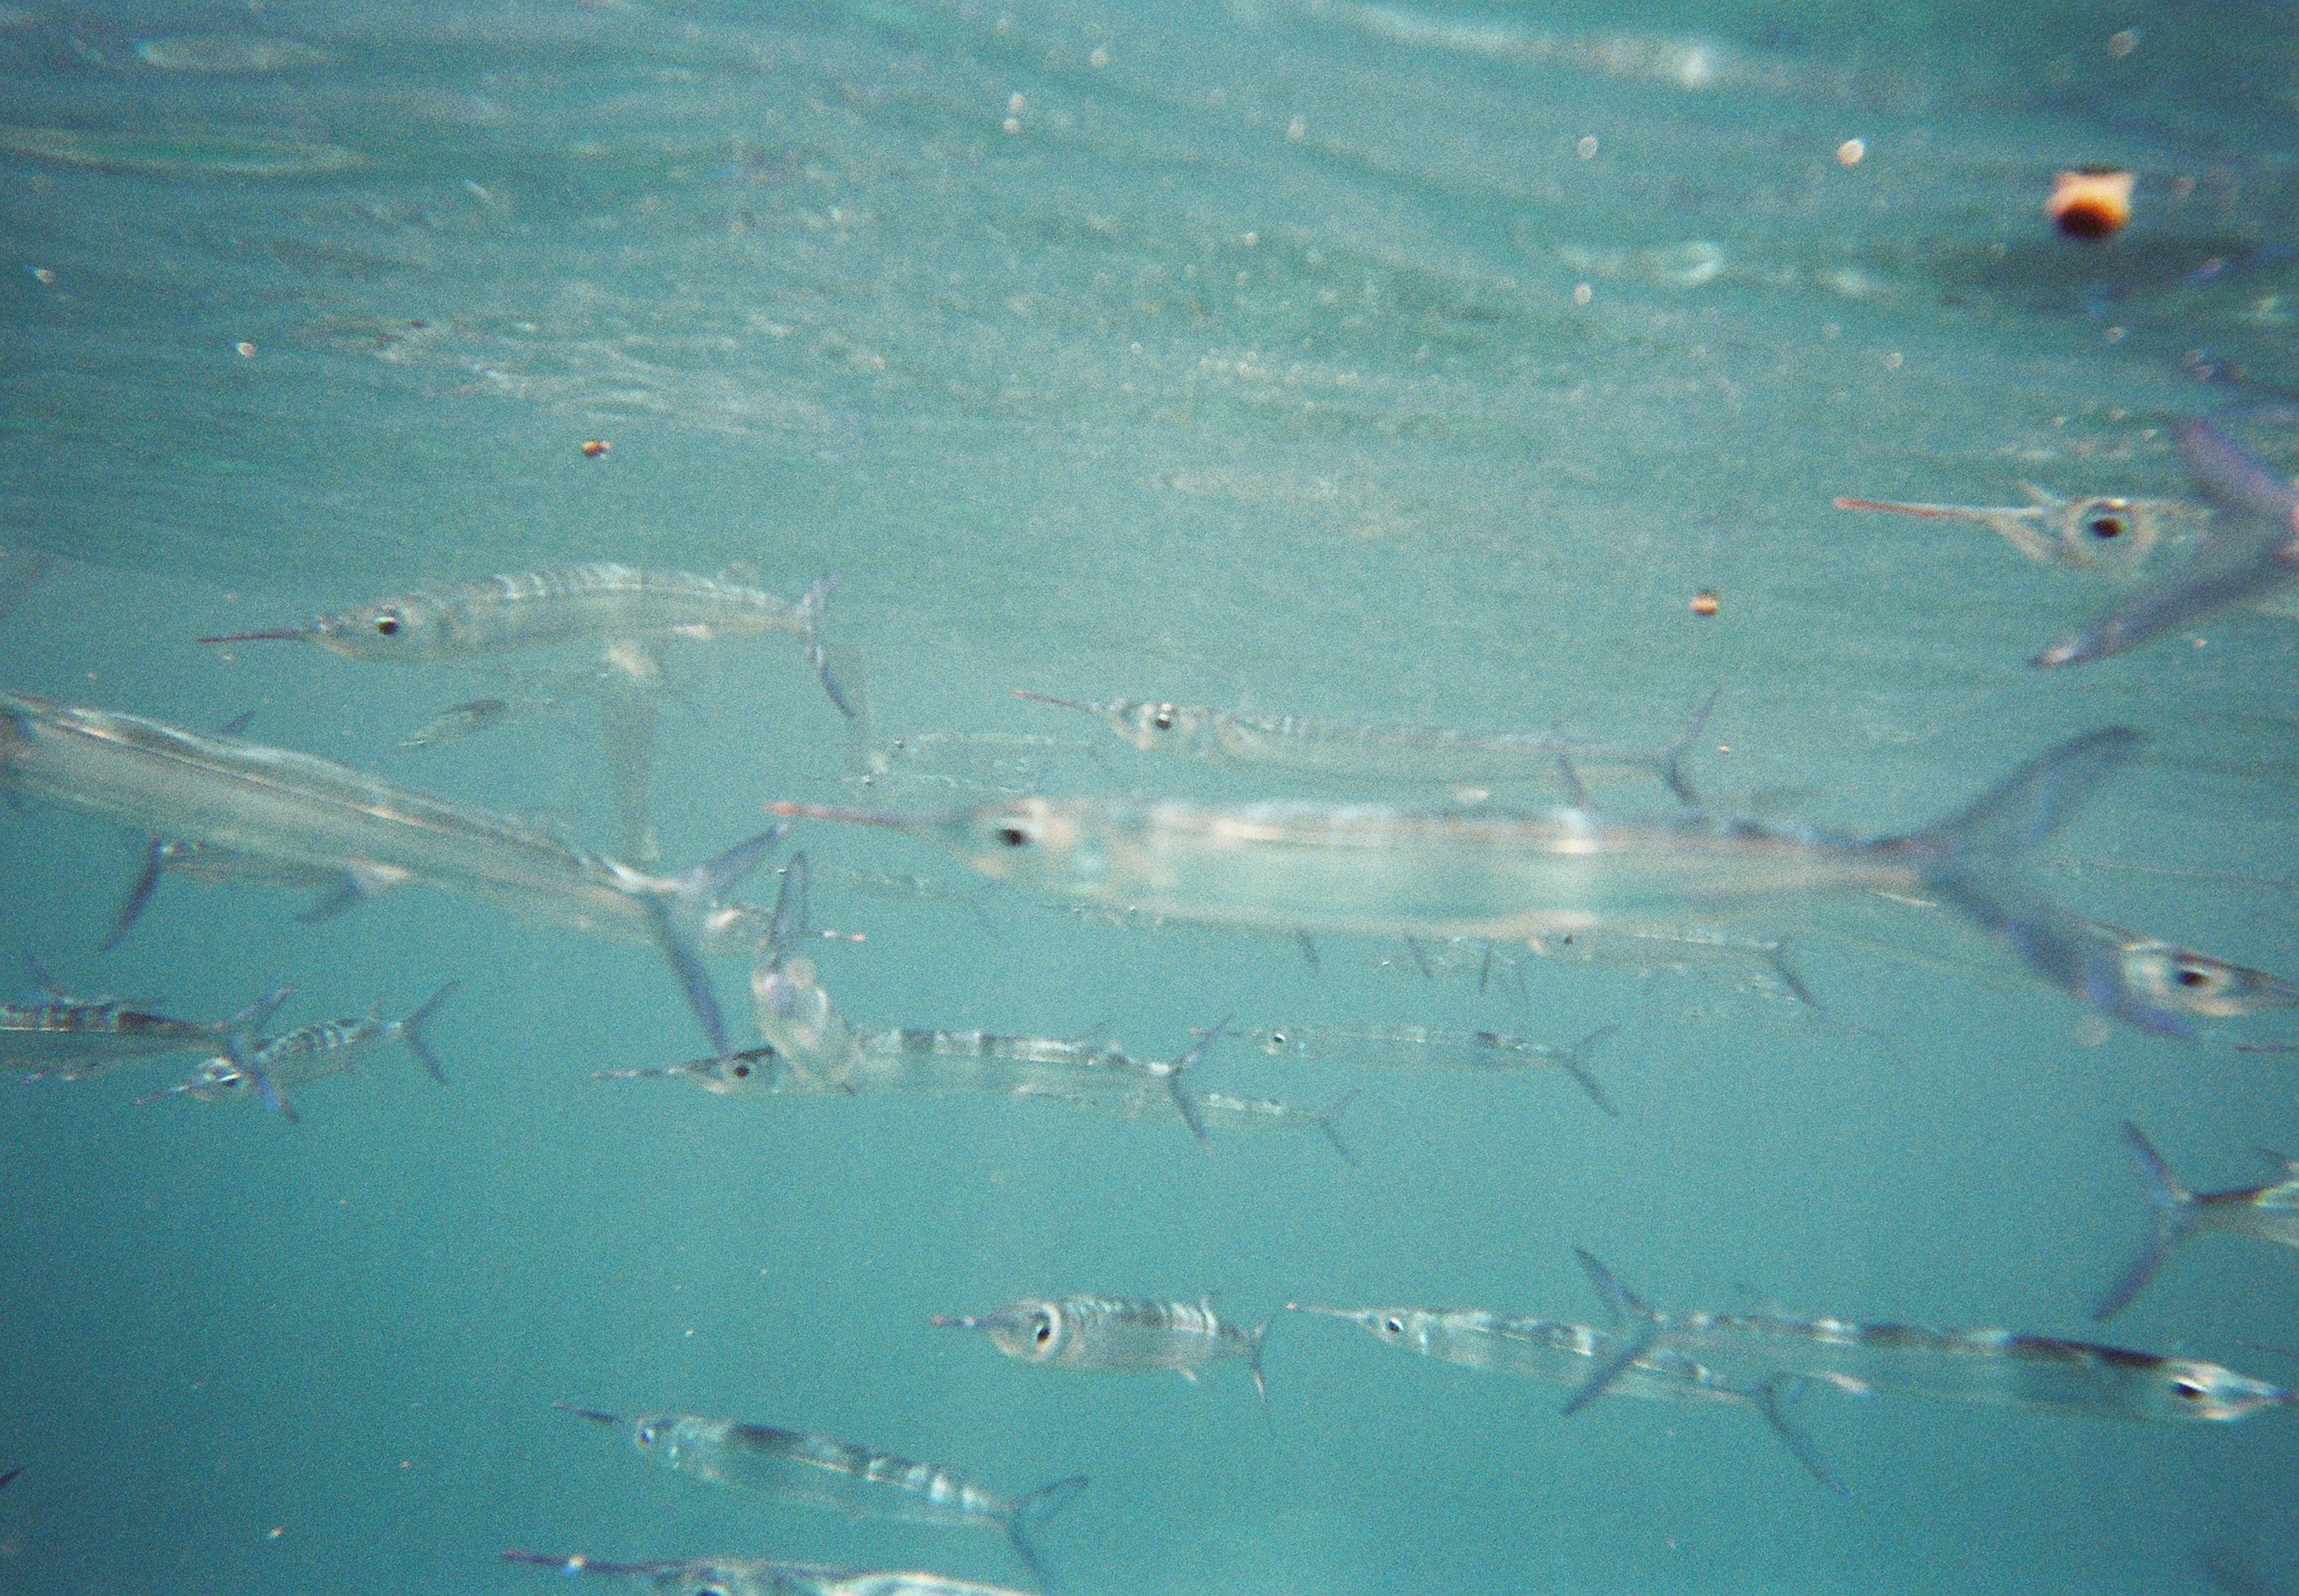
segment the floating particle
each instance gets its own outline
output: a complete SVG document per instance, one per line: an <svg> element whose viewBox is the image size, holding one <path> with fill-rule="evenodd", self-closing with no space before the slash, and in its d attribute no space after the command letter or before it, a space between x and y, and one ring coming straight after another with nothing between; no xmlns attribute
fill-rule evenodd
<svg viewBox="0 0 2299 1596"><path fill-rule="evenodd" d="M1089 64L1095 69L1100 69L1108 66L1111 58L1108 50L1102 46L1097 46L1088 54Z"/></svg>
<svg viewBox="0 0 2299 1596"><path fill-rule="evenodd" d="M1300 142L1305 138L1307 130L1305 118L1296 114L1289 122L1286 130L1286 137L1291 142Z"/></svg>
<svg viewBox="0 0 2299 1596"><path fill-rule="evenodd" d="M1703 618L1714 617L1718 612L1721 606L1719 598L1714 592L1704 589L1695 594L1689 602L1689 608L1693 615Z"/></svg>
<svg viewBox="0 0 2299 1596"><path fill-rule="evenodd" d="M1840 165L1847 169L1857 166L1863 159L1866 152L1864 140L1855 137L1846 140L1837 149L1836 157Z"/></svg>
<svg viewBox="0 0 2299 1596"><path fill-rule="evenodd" d="M609 441L602 439L586 439L580 444L580 452L586 458L595 459L606 455L612 446Z"/></svg>
<svg viewBox="0 0 2299 1596"><path fill-rule="evenodd" d="M2046 213L2063 235L2085 241L2097 241L2120 230L2129 221L2135 179L2131 172L2116 168L2091 167L2057 172L2052 192L2045 205Z"/></svg>
<svg viewBox="0 0 2299 1596"><path fill-rule="evenodd" d="M236 353L241 359L251 360L256 357L258 352L257 345L251 341L242 340L234 345Z"/></svg>
<svg viewBox="0 0 2299 1596"><path fill-rule="evenodd" d="M58 279L57 274L54 270L44 267L31 268L31 274L37 282L45 287L54 287Z"/></svg>
<svg viewBox="0 0 2299 1596"><path fill-rule="evenodd" d="M1592 302L1593 293L1591 286L1585 281L1576 285L1572 293L1572 297L1575 305L1587 306Z"/></svg>
<svg viewBox="0 0 2299 1596"><path fill-rule="evenodd" d="M1580 159L1586 161L1593 158L1598 153L1599 146L1599 141L1594 135L1580 137L1575 146L1575 153Z"/></svg>
<svg viewBox="0 0 2299 1596"><path fill-rule="evenodd" d="M2121 59L2132 54L2139 41L2139 30L2136 29L2124 29L2110 36L2106 47L2109 54L2113 58Z"/></svg>

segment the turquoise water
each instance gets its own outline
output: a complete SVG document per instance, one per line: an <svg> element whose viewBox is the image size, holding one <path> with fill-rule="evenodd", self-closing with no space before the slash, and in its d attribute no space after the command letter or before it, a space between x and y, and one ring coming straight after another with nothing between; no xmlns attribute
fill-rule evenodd
<svg viewBox="0 0 2299 1596"><path fill-rule="evenodd" d="M407 668L194 640L480 575L603 559L707 572L745 561L779 594L838 572L832 634L866 656L880 733L1044 736L1059 747L955 745L859 801L925 809L993 790L1249 798L1267 783L1144 758L1011 688L1662 742L1721 684L1691 777L1715 803L1884 835L1925 823L2062 737L2109 723L2145 729L2149 749L2046 853L2038 877L2087 916L2293 976L2293 623L2227 615L2104 663L2043 675L2021 661L2112 602L2112 582L2027 562L1982 529L1835 511L1833 496L2013 504L2021 489L2178 496L2177 423L2206 413L2292 471L2295 17L2259 3L1859 13L1815 6L883 4L575 4L9 8L0 17L0 546L56 560L0 625L0 686L207 728L253 710L249 735L608 843L612 818L591 712L580 701L441 749L394 746L446 703L527 693L579 653ZM1621 1021L1593 1068L1623 1114L1608 1120L1563 1080L1335 1069L1217 1045L1203 1085L1319 1106L1349 1087L1353 1172L1313 1136L1216 1136L998 1101L747 1101L590 1074L695 1057L697 1029L653 955L415 887L320 926L298 894L170 881L119 952L98 954L141 839L31 804L0 816L0 952L45 959L62 985L212 1018L291 981L290 1024L463 986L435 1026L445 1091L394 1052L302 1093L293 1127L249 1103L131 1105L183 1063L9 1090L0 1183L0 1591L353 1592L547 1588L497 1552L781 1556L1017 1581L1002 1544L721 1493L656 1469L551 1403L744 1417L930 1458L1017 1492L1081 1471L1093 1484L1037 1538L1069 1592L2195 1591L2210 1550L2228 1589L2299 1586L2293 1417L2158 1427L1813 1392L1797 1415L1853 1494L1822 1492L1747 1411L1614 1401L1561 1419L1562 1391L1427 1362L1280 1309L1288 1299L1601 1316L1570 1250L1588 1247L1656 1301L2074 1334L2147 1220L2116 1126L2136 1120L2198 1187L2257 1179L2252 1146L2299 1147L2287 1060L2225 1045L2292 1035L2269 1019L2186 1043L2109 1024L1976 939L1898 959L1904 921L1821 908L1744 927L1788 938L1821 1013L1740 980L1528 960L1523 985L1421 977L1399 943L1152 929L1042 908L903 838L808 824L792 835L818 865L928 877L939 895L898 902L825 870L815 918L867 940L819 950L824 982L855 1022L1111 1036L1168 1057L1211 1022L1486 1027L1558 1042ZM695 862L763 827L766 801L851 802L845 730L785 638L673 646L655 809L668 862ZM1236 1367L1179 1379L1033 1369L926 1319L1064 1290L1197 1299L1269 1331L1267 1424ZM2105 1339L2287 1379L2299 1261L2257 1243L2193 1241ZM2085 249L2043 221L2053 171L2095 162L2139 174L2131 229ZM743 965L718 960L719 992L749 1040Z"/></svg>

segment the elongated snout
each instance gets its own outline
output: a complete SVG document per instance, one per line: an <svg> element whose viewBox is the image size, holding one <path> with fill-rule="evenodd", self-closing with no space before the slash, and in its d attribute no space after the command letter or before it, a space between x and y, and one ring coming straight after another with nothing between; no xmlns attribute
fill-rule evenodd
<svg viewBox="0 0 2299 1596"><path fill-rule="evenodd" d="M555 1401L552 1404L554 1409L604 1426L619 1427L627 1422L622 1416L601 1410L588 1409L564 1401Z"/></svg>
<svg viewBox="0 0 2299 1596"><path fill-rule="evenodd" d="M300 640L311 636L314 628L303 627L256 630L238 633L202 636L194 640L200 644L221 644L252 641L285 640Z"/></svg>

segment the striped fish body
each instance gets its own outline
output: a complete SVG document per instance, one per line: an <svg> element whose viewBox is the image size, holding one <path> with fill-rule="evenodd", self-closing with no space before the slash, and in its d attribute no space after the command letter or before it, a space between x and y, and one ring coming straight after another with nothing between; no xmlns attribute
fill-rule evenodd
<svg viewBox="0 0 2299 1596"><path fill-rule="evenodd" d="M986 1318L982 1325L1002 1352L1023 1360L1076 1370L1168 1370L1194 1377L1199 1369L1224 1358L1253 1358L1258 1346L1255 1335L1219 1318L1208 1301L1191 1303L1082 1295L1023 1301Z"/></svg>
<svg viewBox="0 0 2299 1596"><path fill-rule="evenodd" d="M1075 1098L1100 1102L1146 1087L1166 1093L1169 1066L1152 1061L1136 1061L1114 1046L984 1032L900 1028L865 1034L863 1060L851 1081L855 1091L935 1095L977 1094Z"/></svg>
<svg viewBox="0 0 2299 1596"><path fill-rule="evenodd" d="M1692 1312L1656 1316L1661 1343L1696 1357L1704 1364L1758 1379L1784 1373L1826 1380L1842 1388L2054 1412L2079 1417L2131 1422L2232 1421L2266 1408L2299 1402L2298 1394L2210 1363L2097 1344L1996 1330L1940 1330L1890 1324L1865 1325L1833 1319Z"/></svg>
<svg viewBox="0 0 2299 1596"><path fill-rule="evenodd" d="M1014 1502L946 1469L822 1436L764 1426L685 1416L645 1416L632 1421L639 1451L697 1480L819 1506L852 1517L876 1517L932 1525L1003 1527L1015 1513Z"/></svg>
<svg viewBox="0 0 2299 1596"><path fill-rule="evenodd" d="M1474 1072L1503 1072L1548 1066L1569 1049L1489 1031L1450 1030L1417 1027L1372 1027L1358 1028L1296 1026L1265 1028L1247 1035L1266 1054L1310 1061L1339 1061L1370 1066L1409 1068L1443 1068Z"/></svg>
<svg viewBox="0 0 2299 1596"><path fill-rule="evenodd" d="M859 1570L819 1564L720 1558L625 1564L513 1550L503 1554L504 1560L572 1574L593 1575L631 1582L660 1596L1027 1596L1012 1589L925 1573Z"/></svg>
<svg viewBox="0 0 2299 1596"><path fill-rule="evenodd" d="M752 586L691 573L643 570L618 564L596 563L497 577L385 600L322 617L303 628L303 635L336 653L358 659L420 661L462 659L519 649L635 639L710 639L801 632L803 622L800 606Z"/></svg>
<svg viewBox="0 0 2299 1596"><path fill-rule="evenodd" d="M1357 1309L1298 1309L1357 1324L1383 1343L1462 1367L1564 1386L1576 1386L1618 1349L1615 1339L1602 1330L1575 1323L1505 1315L1483 1309L1433 1309L1401 1307ZM1747 1403L1748 1392L1683 1353L1657 1347L1631 1363L1607 1389L1609 1393L1673 1401Z"/></svg>

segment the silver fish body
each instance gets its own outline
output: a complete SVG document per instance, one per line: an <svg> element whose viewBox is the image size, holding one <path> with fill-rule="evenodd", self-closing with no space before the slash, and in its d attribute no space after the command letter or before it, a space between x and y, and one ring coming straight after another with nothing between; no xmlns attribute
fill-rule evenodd
<svg viewBox="0 0 2299 1596"><path fill-rule="evenodd" d="M1007 1497L952 1470L817 1434L738 1421L671 1414L621 1416L560 1404L566 1411L627 1432L640 1453L701 1483L748 1491L830 1509L851 1517L877 1517L940 1528L992 1528L1005 1534L1033 1577L1042 1582L1042 1569L1026 1531L1050 1517L1087 1486L1085 1476L1071 1476L1020 1498Z"/></svg>
<svg viewBox="0 0 2299 1596"><path fill-rule="evenodd" d="M1258 1359L1266 1325L1249 1330L1219 1317L1207 1298L1196 1303L1085 1295L1023 1299L985 1316L935 1317L936 1326L984 1331L1001 1353L1022 1361L1075 1370L1165 1370L1195 1380L1200 1369L1221 1359L1245 1359L1258 1392L1265 1390Z"/></svg>
<svg viewBox="0 0 2299 1596"><path fill-rule="evenodd" d="M31 1078L78 1080L95 1077L129 1065L178 1054L213 1052L235 1023L261 1023L253 1010L240 1021L187 1021L146 1012L125 1002L58 1000L29 1004L0 1004L0 1066L28 1070ZM284 990L267 1001L271 1007L285 998Z"/></svg>
<svg viewBox="0 0 2299 1596"><path fill-rule="evenodd" d="M425 1037L426 1022L461 984L448 981L404 1018L385 1018L378 1007L360 1017L336 1018L303 1026L267 1039L240 1058L227 1054L210 1059L183 1082L138 1100L140 1103L178 1093L206 1103L262 1094L276 1105L285 1103L285 1093L314 1081L344 1072L367 1057L395 1043L407 1045L434 1080L444 1085L445 1076Z"/></svg>
<svg viewBox="0 0 2299 1596"><path fill-rule="evenodd" d="M726 1052L722 1023L680 919L698 924L726 886L754 865L770 839L757 837L685 877L660 877L587 853L532 824L417 792L312 756L187 730L135 715L80 708L23 695L0 694L0 787L113 820L140 832L328 874L364 894L411 881L490 899L519 912L592 932L654 943L668 958L717 1052Z"/></svg>
<svg viewBox="0 0 2299 1596"><path fill-rule="evenodd" d="M203 639L213 642L300 637L348 658L415 661L462 659L516 649L631 639L712 638L803 633L809 622L806 608L745 584L687 572L643 570L610 562L489 577L463 585L394 596L317 618L297 628Z"/></svg>
<svg viewBox="0 0 2299 1596"><path fill-rule="evenodd" d="M502 1560L570 1574L589 1574L633 1582L662 1596L1025 1596L1013 1589L925 1573L851 1569L821 1564L724 1558L617 1564L582 1557L506 1550Z"/></svg>
<svg viewBox="0 0 2299 1596"><path fill-rule="evenodd" d="M1659 749L1639 750L1612 746L1553 733L1478 734L1411 724L1345 724L1208 707L1121 699L1106 704L1070 701L1017 690L1017 697L1089 713L1142 752L1289 776L1459 788L1570 783L1579 773L1650 775L1689 799L1680 764L1714 706L1713 694L1673 742Z"/></svg>
<svg viewBox="0 0 2299 1596"><path fill-rule="evenodd" d="M1776 1314L1727 1314L1697 1309L1658 1313L1631 1296L1600 1262L1582 1252L1581 1260L1621 1321L1614 1336L1626 1352L1665 1346L1689 1354L1732 1378L1761 1379L1780 1375L1826 1381L1847 1389L2051 1412L2071 1417L2138 1423L2228 1422L2267 1409L2299 1404L2299 1393L2209 1362L1998 1329L1959 1330ZM1593 1376L1568 1405L1568 1412L1606 1388L1607 1379Z"/></svg>

